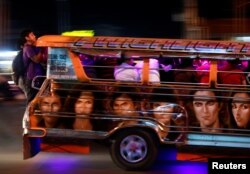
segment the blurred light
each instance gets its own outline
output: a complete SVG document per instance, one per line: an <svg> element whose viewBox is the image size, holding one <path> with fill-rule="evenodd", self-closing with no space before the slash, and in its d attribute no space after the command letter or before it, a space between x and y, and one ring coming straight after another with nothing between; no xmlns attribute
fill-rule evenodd
<svg viewBox="0 0 250 174"><path fill-rule="evenodd" d="M14 84L14 82L11 77L13 72L12 71L12 64L13 60L18 53L18 51L0 51L0 76L4 76L8 77L7 79L9 84L12 85Z"/></svg>
<svg viewBox="0 0 250 174"><path fill-rule="evenodd" d="M244 36L240 37L234 37L234 40L239 41L250 42L250 36Z"/></svg>
<svg viewBox="0 0 250 174"><path fill-rule="evenodd" d="M0 57L13 57L17 55L18 51L0 51Z"/></svg>
<svg viewBox="0 0 250 174"><path fill-rule="evenodd" d="M12 64L12 60L8 60L10 61L6 60L2 61L0 59L0 64L7 65L8 65Z"/></svg>
<svg viewBox="0 0 250 174"><path fill-rule="evenodd" d="M63 32L62 35L65 36L90 36L90 37L94 36L94 30L77 30L75 31L71 31Z"/></svg>

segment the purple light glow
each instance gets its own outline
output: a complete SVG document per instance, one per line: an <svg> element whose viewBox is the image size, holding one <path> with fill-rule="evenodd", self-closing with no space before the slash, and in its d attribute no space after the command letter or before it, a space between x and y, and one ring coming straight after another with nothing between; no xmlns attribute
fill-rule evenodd
<svg viewBox="0 0 250 174"><path fill-rule="evenodd" d="M208 170L207 162L198 162L184 161L180 161L176 160L177 152L176 148L172 147L165 147L167 148L163 148L160 150L158 158L154 166L153 165L153 170L162 171L167 171L168 173L183 174L183 173L188 174L206 174Z"/></svg>
<svg viewBox="0 0 250 174"><path fill-rule="evenodd" d="M112 161L108 153L99 152L88 155L67 153L62 153L42 152L34 158L36 162L32 164L32 168L39 169L36 174L43 173L47 171L50 173L106 173L103 171L109 171L110 174L123 172L124 173L131 173L130 171L126 172L116 166ZM164 148L159 151L159 156L152 168L147 171L143 171L142 173L152 173L156 174L158 173L179 174L207 174L208 170L207 162L200 162L180 161L176 160L176 149L172 148Z"/></svg>

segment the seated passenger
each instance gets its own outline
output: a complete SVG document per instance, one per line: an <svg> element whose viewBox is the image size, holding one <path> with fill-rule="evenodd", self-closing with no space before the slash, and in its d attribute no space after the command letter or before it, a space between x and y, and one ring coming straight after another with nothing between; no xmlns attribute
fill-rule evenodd
<svg viewBox="0 0 250 174"><path fill-rule="evenodd" d="M160 79L159 66L159 61L157 59L151 58L149 60L149 82L156 83L160 83ZM142 61L138 63L134 66L137 68L138 68L140 76L140 79L142 79L142 71L144 63Z"/></svg>
<svg viewBox="0 0 250 174"><path fill-rule="evenodd" d="M174 71L171 70L174 69L177 67L178 63L178 59L167 57L168 58L160 57L159 61L160 67L160 74L161 82L173 82L174 80Z"/></svg>
<svg viewBox="0 0 250 174"><path fill-rule="evenodd" d="M198 66L197 64L196 70L198 70L197 72L198 78L200 83L208 83L209 81L209 73L210 65L210 61L206 60L202 60Z"/></svg>
<svg viewBox="0 0 250 174"><path fill-rule="evenodd" d="M181 62L178 67L179 71L174 71L174 81L177 82L195 83L199 82L198 81L198 76L196 72L194 67L193 66L193 59L187 58L183 58L182 60L181 58Z"/></svg>
<svg viewBox="0 0 250 174"><path fill-rule="evenodd" d="M80 59L80 60L83 66L84 70L86 74L89 78L95 78L97 77L96 72L96 71L95 67L93 67L95 64L94 58L93 57L82 54L79 55Z"/></svg>
<svg viewBox="0 0 250 174"><path fill-rule="evenodd" d="M219 77L219 83L224 84L231 84L242 85L246 85L246 78L243 72L238 66L239 60L237 59L233 60L230 60L226 61L224 65L218 68L219 70L220 71L224 71L226 72L221 72L218 73Z"/></svg>
<svg viewBox="0 0 250 174"><path fill-rule="evenodd" d="M97 77L97 78L102 79L114 79L114 68L117 64L117 62L116 58L102 57L95 57L95 63L97 67L96 69Z"/></svg>
<svg viewBox="0 0 250 174"><path fill-rule="evenodd" d="M136 82L139 81L140 78L138 70L135 66L134 59L132 58L127 59L125 58L121 58L118 63L120 63L116 66L115 67L114 74L115 80L120 81L132 81Z"/></svg>

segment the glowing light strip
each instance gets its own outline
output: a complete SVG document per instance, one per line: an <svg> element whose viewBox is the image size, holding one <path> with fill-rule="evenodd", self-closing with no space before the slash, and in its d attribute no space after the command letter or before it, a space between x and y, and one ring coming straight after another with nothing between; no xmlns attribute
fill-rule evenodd
<svg viewBox="0 0 250 174"><path fill-rule="evenodd" d="M187 141L187 144L190 145L208 146L212 146L227 147L237 147L246 148L250 148L248 143L231 142L225 142L211 141L213 142L209 141Z"/></svg>
<svg viewBox="0 0 250 174"><path fill-rule="evenodd" d="M193 134L189 134L187 137L188 139L186 143L189 145L194 145L211 146L230 147L237 147L246 148L250 148L249 143L250 145L250 137L229 136L219 135L211 135Z"/></svg>
<svg viewBox="0 0 250 174"><path fill-rule="evenodd" d="M187 138L189 139L187 140L198 140L211 141L215 141L232 142L239 142L250 143L250 138L249 136L247 137L231 136L233 135L228 136L222 135L216 135L194 134L188 134Z"/></svg>

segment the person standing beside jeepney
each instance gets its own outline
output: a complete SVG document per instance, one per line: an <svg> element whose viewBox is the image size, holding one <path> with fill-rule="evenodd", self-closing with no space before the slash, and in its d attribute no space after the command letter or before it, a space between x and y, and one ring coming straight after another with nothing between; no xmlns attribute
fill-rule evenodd
<svg viewBox="0 0 250 174"><path fill-rule="evenodd" d="M27 102L29 103L34 98L38 91L37 89L32 88L32 80L37 76L45 76L46 74L45 68L44 68L42 64L45 62L46 62L46 53L44 47L43 49L41 48L36 47L36 42L37 40L35 35L33 31L28 29L27 30L23 30L21 33L21 37L24 41L23 52L23 57L24 63L26 67L26 77L25 86L27 93ZM41 85L41 81L40 84L38 85Z"/></svg>

